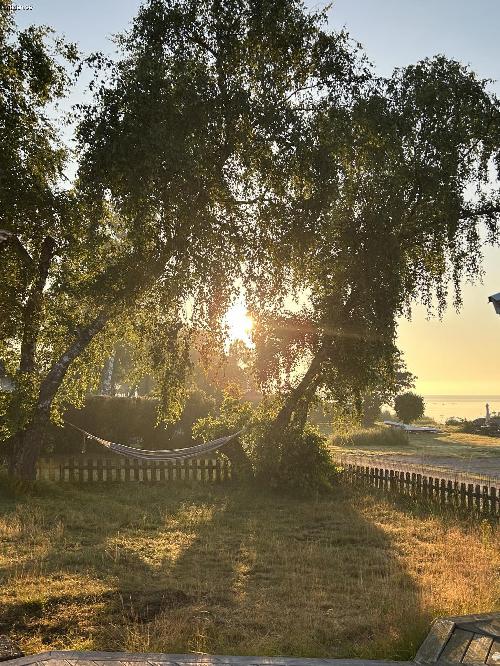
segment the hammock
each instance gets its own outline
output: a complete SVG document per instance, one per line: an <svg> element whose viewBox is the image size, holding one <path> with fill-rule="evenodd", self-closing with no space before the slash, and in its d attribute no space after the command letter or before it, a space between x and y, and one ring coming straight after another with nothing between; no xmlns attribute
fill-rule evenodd
<svg viewBox="0 0 500 666"><path fill-rule="evenodd" d="M68 425L81 432L85 438L92 439L115 453L131 458L156 461L177 461L197 458L207 454L223 446L240 435L243 431L243 429L231 435L223 437L198 445L181 449L169 450L148 450L140 449L109 441L92 434L69 422L65 421Z"/></svg>

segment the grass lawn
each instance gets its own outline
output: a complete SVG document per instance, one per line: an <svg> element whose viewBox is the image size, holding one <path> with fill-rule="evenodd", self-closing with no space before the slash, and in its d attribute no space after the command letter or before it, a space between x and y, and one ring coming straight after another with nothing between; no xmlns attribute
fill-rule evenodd
<svg viewBox="0 0 500 666"><path fill-rule="evenodd" d="M334 437L331 443L332 450L337 453L353 452L358 454L365 452L372 454L395 454L430 457L455 457L463 460L481 458L500 458L500 438L458 432L451 427L446 427L446 431L440 434L422 433L409 435L408 443L403 445L395 443L389 441L382 443L379 438L374 438L371 442L369 436L363 436L346 439L339 437ZM371 431L387 430L387 426L381 426ZM361 431L369 435L370 430Z"/></svg>
<svg viewBox="0 0 500 666"><path fill-rule="evenodd" d="M466 524L439 516L420 516L380 498L349 487L339 487L330 496L317 500L301 500L229 486L178 485L150 486L140 484L40 486L35 496L16 498L5 494L0 497L0 633L9 633L28 653L51 649L87 649L329 657L412 658L433 618L440 615L488 611L498 608L498 576L500 560L496 533L488 523Z"/></svg>

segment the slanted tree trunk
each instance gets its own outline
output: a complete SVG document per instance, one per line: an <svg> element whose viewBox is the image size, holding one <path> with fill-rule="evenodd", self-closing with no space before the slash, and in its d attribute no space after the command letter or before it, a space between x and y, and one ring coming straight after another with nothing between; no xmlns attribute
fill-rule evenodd
<svg viewBox="0 0 500 666"><path fill-rule="evenodd" d="M54 254L56 245L55 240L49 236L44 239L41 249L35 277L31 285L23 312L23 336L21 344L21 349L19 369L20 374L32 373L35 368L36 347L40 331L43 301L43 293Z"/></svg>
<svg viewBox="0 0 500 666"><path fill-rule="evenodd" d="M54 364L41 384L37 401L30 421L27 426L18 432L13 439L13 445L10 458L9 475L25 481L33 481L36 477L36 466L43 443L45 433L50 420L50 410L55 396L72 361L82 353L94 337L100 332L112 315L111 310L102 312L86 327L79 330L76 340L70 345L62 356Z"/></svg>
<svg viewBox="0 0 500 666"><path fill-rule="evenodd" d="M115 298L113 305L104 309L86 326L79 328L74 339L63 354L53 365L41 383L37 399L32 412L32 416L28 423L14 435L10 458L9 469L11 476L28 481L33 481L36 477L36 466L43 442L46 429L50 422L50 413L53 401L72 362L82 354L97 334L104 328L108 321L127 305L134 302L137 297L161 272L164 262L160 256L153 264L146 280L139 280L134 288L129 288L123 293ZM27 336L26 349L26 360L34 349L31 341L32 333ZM39 310L34 309L41 315L41 300Z"/></svg>
<svg viewBox="0 0 500 666"><path fill-rule="evenodd" d="M293 419L297 418L297 426L301 421L303 429L307 417L309 406L317 388L323 363L327 355L327 345L325 342L313 358L304 376L297 386L293 389L287 397L274 422L272 428L273 433L278 436L284 432L290 425Z"/></svg>

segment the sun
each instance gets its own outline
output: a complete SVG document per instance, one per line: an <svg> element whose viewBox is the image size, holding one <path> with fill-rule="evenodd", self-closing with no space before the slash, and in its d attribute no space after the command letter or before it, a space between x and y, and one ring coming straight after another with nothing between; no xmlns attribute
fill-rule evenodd
<svg viewBox="0 0 500 666"><path fill-rule="evenodd" d="M238 340L242 341L249 347L253 346L251 335L253 324L252 318L248 315L246 306L241 303L235 303L228 311L225 317L225 322L228 328L228 341L231 342Z"/></svg>

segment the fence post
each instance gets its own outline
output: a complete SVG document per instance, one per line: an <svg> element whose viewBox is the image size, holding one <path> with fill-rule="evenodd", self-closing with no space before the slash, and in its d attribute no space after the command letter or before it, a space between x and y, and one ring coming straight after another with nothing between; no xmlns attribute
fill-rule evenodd
<svg viewBox="0 0 500 666"><path fill-rule="evenodd" d="M480 513L481 511L481 490L480 485L476 484L475 487L475 494L474 492L475 498L475 503L477 512Z"/></svg>
<svg viewBox="0 0 500 666"><path fill-rule="evenodd" d="M466 497L466 485L463 481L460 484L460 504L461 508L466 508L467 504Z"/></svg>
<svg viewBox="0 0 500 666"><path fill-rule="evenodd" d="M443 507L446 503L446 483L445 479L441 479L440 484L440 502Z"/></svg>
<svg viewBox="0 0 500 666"><path fill-rule="evenodd" d="M113 460L108 457L105 460L105 471L106 481L107 483L111 483L114 479L114 471L116 474L116 469L113 464Z"/></svg>
<svg viewBox="0 0 500 666"><path fill-rule="evenodd" d="M467 484L467 508L471 510L473 508L474 490L473 484Z"/></svg>
<svg viewBox="0 0 500 666"><path fill-rule="evenodd" d="M484 514L489 513L489 492L488 486L484 485L482 489L482 510Z"/></svg>
<svg viewBox="0 0 500 666"><path fill-rule="evenodd" d="M490 509L492 514L496 515L498 506L498 501L496 488L494 487L490 487Z"/></svg>
<svg viewBox="0 0 500 666"><path fill-rule="evenodd" d="M446 502L449 504L453 504L453 500L454 496L453 491L453 484L451 480L448 480L446 486Z"/></svg>

